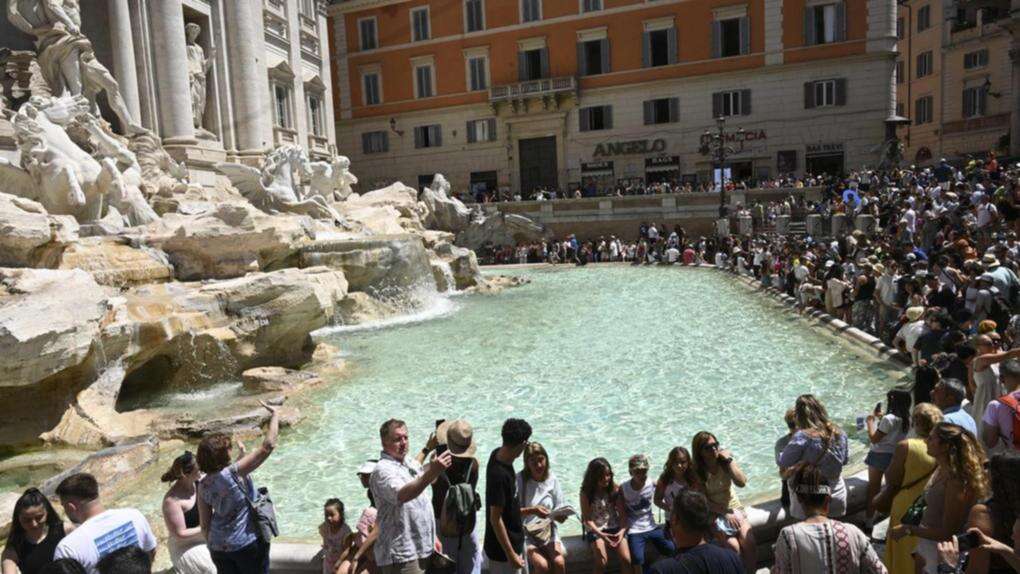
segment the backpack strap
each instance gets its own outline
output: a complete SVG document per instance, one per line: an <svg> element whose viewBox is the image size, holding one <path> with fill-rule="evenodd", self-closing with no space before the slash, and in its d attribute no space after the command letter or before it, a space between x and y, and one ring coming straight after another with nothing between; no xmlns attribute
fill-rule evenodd
<svg viewBox="0 0 1020 574"><path fill-rule="evenodd" d="M1001 403L1013 410L1013 435L1012 446L1017 449L1020 444L1020 401L1014 394L1010 393L996 399ZM1005 442L1005 436L1003 436L1003 441Z"/></svg>

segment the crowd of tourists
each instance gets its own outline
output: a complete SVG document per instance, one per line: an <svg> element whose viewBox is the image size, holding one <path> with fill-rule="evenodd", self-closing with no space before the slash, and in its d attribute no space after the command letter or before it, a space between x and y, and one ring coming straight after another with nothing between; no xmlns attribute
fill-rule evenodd
<svg viewBox="0 0 1020 574"><path fill-rule="evenodd" d="M579 199L593 197L618 197L642 195L719 192L719 184L704 180L697 182L685 179L672 178L661 181L649 182L642 180L622 180L610 185L601 185L594 179L567 190L538 186L526 194L501 192L481 187L471 193L471 200L477 203L487 203L509 201L550 201L562 199ZM831 181L831 177L826 175L811 175L797 176L793 174L782 174L773 178L760 178L726 179L724 186L724 190L752 189L799 188L824 185Z"/></svg>
<svg viewBox="0 0 1020 574"><path fill-rule="evenodd" d="M944 162L934 169L858 173L831 184L825 199L807 207L814 212L872 216L874 228L831 240L770 234L721 240L688 237L680 227L644 224L631 244L612 236L592 246L569 237L541 255L581 263L632 259L634 263L693 264L710 261L790 294L802 309L822 310L899 348L910 360L915 377L909 388L893 388L861 423L869 441L867 500L863 529L843 520L850 509L843 471L849 460L849 439L814 395L801 395L784 416L789 433L777 440L775 454L788 515L796 521L782 528L770 553L773 573L829 572L974 573L1020 572L1020 305L1020 244L1017 240L1020 168L1007 171L993 158L957 169ZM485 558L490 572L566 572L567 563L560 525L576 515L581 522L594 573L604 572L612 559L624 574L752 573L759 562L754 530L736 491L748 482L735 454L705 430L662 455L662 472L652 476L650 454L637 452L626 461L628 476L617 481L610 461L599 456L589 461L580 485L563 485L552 471L552 454L532 438L532 427L522 419L506 420L499 445L482 465L471 425L465 420L441 421L420 450L411 450L408 425L391 418L380 427L381 454L356 469L369 505L349 524L347 502L331 497L323 503L321 526L323 574L415 574L426 571L476 574ZM203 437L196 450L178 456L162 478L169 484L162 506L171 563L180 574L255 574L268 572L270 544L277 532L272 503L252 477L274 452L280 425L276 406L265 404L269 420L261 445L249 452L221 432ZM33 487L18 499L0 562L3 574L132 574L149 572L159 543L147 519L136 509L105 507L96 478L83 472L64 477L53 493L63 511L61 516L46 495ZM878 557L869 537L872 524L889 517L884 556ZM565 503L564 488L577 489L579 509ZM476 491L481 472L486 475L484 497ZM654 509L662 509L666 519L657 522Z"/></svg>

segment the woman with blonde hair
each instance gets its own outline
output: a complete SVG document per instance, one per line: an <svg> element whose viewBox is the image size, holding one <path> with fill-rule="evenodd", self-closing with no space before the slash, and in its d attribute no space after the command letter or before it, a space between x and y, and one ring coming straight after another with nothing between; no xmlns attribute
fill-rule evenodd
<svg viewBox="0 0 1020 574"><path fill-rule="evenodd" d="M550 520L550 513L566 505L560 482L550 470L549 456L543 446L537 442L530 442L526 448L524 454L524 468L517 474L517 489L521 505L521 512L526 535L526 557L529 563L529 572L540 574L550 572L557 574L565 573L565 552L558 533L557 523L567 520L565 515L554 520Z"/></svg>
<svg viewBox="0 0 1020 574"><path fill-rule="evenodd" d="M692 438L693 462L700 488L707 498L710 510L715 514L715 532L718 540L739 554L747 572L754 572L757 564L756 544L750 523L736 494L733 487L744 488L747 483L747 477L734 460L729 450L722 449L718 440L711 432L701 431Z"/></svg>
<svg viewBox="0 0 1020 574"><path fill-rule="evenodd" d="M948 540L958 532L962 531L972 507L986 496L989 489L988 478L984 469L986 457L983 448L974 436L958 425L942 421L934 427L927 440L927 453L935 459L936 467L925 489L923 496L923 512L915 506L908 510L900 524L890 530L890 537L895 540L908 536L919 537L915 558L915 562L924 574L935 574L937 570L937 543ZM920 513L920 519L916 522L911 518Z"/></svg>
<svg viewBox="0 0 1020 574"><path fill-rule="evenodd" d="M846 488L842 476L842 470L849 460L849 446L847 437L837 425L830 420L826 409L814 395L806 394L798 397L794 409L798 429L780 455L779 464L783 477L789 481L800 467L807 464L817 466L830 488L829 516L840 517L846 513ZM791 497L790 515L801 520L807 516L796 497Z"/></svg>
<svg viewBox="0 0 1020 574"><path fill-rule="evenodd" d="M926 482L935 468L935 461L927 452L926 441L933 428L944 419L940 409L931 403L920 403L913 408L911 416L911 428L918 438L907 438L897 444L892 460L884 475L885 485L872 503L879 512L888 513L890 517L889 530L896 528L905 512L923 492ZM890 535L886 541L884 560L891 574L914 574L914 563L911 555L917 544L917 538L910 536L894 540Z"/></svg>

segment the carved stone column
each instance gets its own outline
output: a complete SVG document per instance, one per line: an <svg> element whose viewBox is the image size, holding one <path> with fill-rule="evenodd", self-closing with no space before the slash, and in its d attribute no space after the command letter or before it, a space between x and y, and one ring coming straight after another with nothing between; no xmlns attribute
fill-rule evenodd
<svg viewBox="0 0 1020 574"><path fill-rule="evenodd" d="M133 119L137 124L141 121L139 90L135 56L134 40L131 21L131 12L129 6L129 0L108 0L108 6L109 24L111 33L114 74L120 88L120 92Z"/></svg>
<svg viewBox="0 0 1020 574"><path fill-rule="evenodd" d="M152 38L156 56L156 91L159 102L159 108L163 141L168 144L191 144L196 143L190 94L190 88L182 0L159 0L150 3Z"/></svg>
<svg viewBox="0 0 1020 574"><path fill-rule="evenodd" d="M272 113L269 102L267 69L264 60L261 1L257 4L251 0L233 0L225 3L228 41L227 45L229 62L231 70L231 86L237 151L243 155L260 154L270 147L269 137L271 133L270 118Z"/></svg>

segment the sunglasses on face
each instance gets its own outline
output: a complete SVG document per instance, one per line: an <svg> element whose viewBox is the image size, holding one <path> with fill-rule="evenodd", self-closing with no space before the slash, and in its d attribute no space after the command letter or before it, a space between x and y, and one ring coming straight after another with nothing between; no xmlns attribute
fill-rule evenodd
<svg viewBox="0 0 1020 574"><path fill-rule="evenodd" d="M710 443L703 446L701 450L708 451L718 450L720 444L716 443Z"/></svg>

